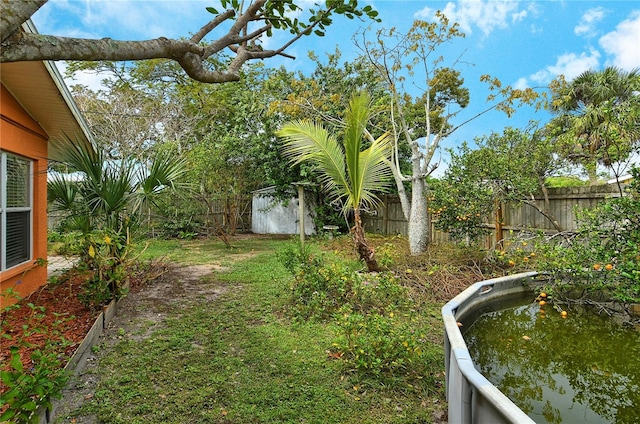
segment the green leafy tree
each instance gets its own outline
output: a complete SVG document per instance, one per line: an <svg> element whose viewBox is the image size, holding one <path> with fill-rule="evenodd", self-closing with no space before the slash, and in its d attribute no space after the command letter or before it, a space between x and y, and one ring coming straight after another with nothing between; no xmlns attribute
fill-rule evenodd
<svg viewBox="0 0 640 424"><path fill-rule="evenodd" d="M607 166L617 177L621 174L615 164L625 161L633 152L637 152L640 146L640 70L636 69L627 72L613 67L609 67L601 71L590 70L583 73L568 84L561 80L551 87L553 96L550 106L551 110L558 115L549 125L550 129L556 136L560 152L575 164L582 165L586 171L592 184L597 182L597 164Z"/></svg>
<svg viewBox="0 0 640 424"><path fill-rule="evenodd" d="M555 288L562 289L579 288L596 295L602 292L606 295L623 302L640 302L640 213L640 169L635 166L632 170L633 180L624 196L605 200L592 209L580 211L578 228L574 237L560 244L544 245L544 260L539 263L540 269L547 271L551 278L551 283Z"/></svg>
<svg viewBox="0 0 640 424"><path fill-rule="evenodd" d="M75 92L82 94L81 101L94 128L101 131L98 137L112 157L148 156L154 151L168 151L175 156L184 157L189 164L183 180L189 183L193 190L177 194L169 191L164 195L162 207L155 208L150 220L155 225L160 223L167 234L194 234L204 229L209 233L234 233L242 223L241 218L252 190L265 186L291 187L289 183L300 180L299 173L292 172L281 155L274 132L288 117L284 112L270 110L271 104L289 90L294 75L283 69L269 69L259 63L246 65L241 72L241 80L234 84L202 84L184 76L179 66L169 60L151 60L138 62L125 68L114 62L76 63L71 68L72 72L82 69L116 76L104 82L104 89L95 94L86 88L76 88Z"/></svg>
<svg viewBox="0 0 640 424"><path fill-rule="evenodd" d="M364 17L376 20L378 13L369 5L360 8L357 0L333 0L317 3L303 11L301 6L293 0L256 0L249 2L238 0L220 0L220 4L225 10L219 11L212 7L205 8L214 17L187 39L169 39L164 37L142 41L121 41L108 38L96 39L84 39L24 32L20 26L45 4L48 0L2 2L2 19L0 23L0 35L3 48L0 52L0 62L60 60L96 61L100 60L123 61L165 58L174 61L194 80L209 83L223 83L239 80L242 66L249 61L280 56L290 57L285 50L304 36L313 35L322 37L337 15L351 19ZM261 40L265 37L272 37L275 32L290 35L276 48L265 48ZM233 53L230 60L213 63L209 60L228 50ZM224 34L218 38L210 41L204 41L213 31ZM302 10L304 18L300 18Z"/></svg>
<svg viewBox="0 0 640 424"><path fill-rule="evenodd" d="M386 189L391 175L388 164L391 140L388 132L375 139L366 129L370 116L370 96L365 92L352 95L344 120L343 138L341 142L321 125L307 120L296 121L284 126L277 134L284 142L284 153L294 163L306 161L311 162L320 174L324 188L335 198L342 202L344 215L353 210L354 225L352 232L356 249L360 257L367 265L369 271L378 271L379 267L372 248L367 244L361 220L361 207L375 203L377 199L375 192ZM365 137L371 144L363 150Z"/></svg>
<svg viewBox="0 0 640 424"><path fill-rule="evenodd" d="M487 109L460 123L454 123L460 113L469 103L469 91L464 86L464 78L456 68L459 58L446 65L444 49L446 45L464 36L457 23L453 23L441 12L437 12L433 22L416 20L406 34L394 29L378 31L374 41L367 40L368 31L362 31L357 44L385 82L390 98L389 108L396 144L392 169L404 215L409 224L408 235L411 254L419 254L425 250L430 240L430 224L428 212L428 178L437 166L432 160L442 140L470 121L493 109L500 110L510 115L515 112L514 106L516 102L532 103L538 96L533 89L518 90L502 85L500 81L485 74L481 79L489 84L492 93L489 99L492 103ZM402 143L410 149L410 172L404 171L400 153ZM416 98L409 96L405 86L407 82L423 87L423 93Z"/></svg>
<svg viewBox="0 0 640 424"><path fill-rule="evenodd" d="M487 231L482 225L485 219L492 216L499 234L501 225L501 205L505 203L517 203L530 205L547 218L559 232L563 230L557 220L549 211L545 179L559 170L562 164L554 154L552 140L545 136L545 132L532 125L525 129L507 128L501 134L497 133L476 139L477 149L472 149L465 143L455 151L451 150L451 163L442 180L433 182L435 196L432 210L438 218L436 227L449 232L455 238L465 238L476 239ZM533 194L540 191L545 194L545 205L539 205L533 198ZM499 243L502 235L497 234Z"/></svg>

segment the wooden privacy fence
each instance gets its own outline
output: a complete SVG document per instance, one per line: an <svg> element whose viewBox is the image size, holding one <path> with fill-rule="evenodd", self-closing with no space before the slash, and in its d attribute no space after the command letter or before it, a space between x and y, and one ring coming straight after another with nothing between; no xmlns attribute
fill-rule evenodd
<svg viewBox="0 0 640 424"><path fill-rule="evenodd" d="M232 199L224 200L211 200L208 205L202 204L200 208L206 211L194 214L190 217L194 222L203 224L201 230L206 235L216 234L218 228L223 228L227 232L247 232L251 230L251 208L252 196L236 196ZM64 214L57 211L49 211L47 216L48 220L48 229L55 230L61 224ZM157 214L153 214L151 220L154 226L170 219Z"/></svg>
<svg viewBox="0 0 640 424"><path fill-rule="evenodd" d="M549 201L548 210L564 230L573 230L577 229L576 210L591 209L606 198L619 197L619 190L616 184L548 189L548 195ZM496 228L495 222L486 222L482 225L488 229L490 233L483 241L486 248L492 248L497 240L513 238L523 231L531 232L540 231L547 233L553 233L557 232L552 223L531 205L521 203L517 204L500 204L502 215L502 224L497 230L501 234L496 234ZM388 235L408 235L408 223L404 218L399 198L395 196L384 196L381 203L376 209L363 214L363 221L366 231L374 233ZM450 240L448 234L435 228L436 221L430 214L429 219L431 223L431 242L442 242ZM541 193L534 196L533 200L540 208L545 209L544 197Z"/></svg>
<svg viewBox="0 0 640 424"><path fill-rule="evenodd" d="M549 211L556 219L564 230L575 230L577 226L575 210L592 208L605 199L620 196L617 184L605 185L548 189ZM490 230L484 241L484 246L489 249L495 245L496 240L514 238L521 232L543 231L551 234L556 232L553 224L533 207L527 204L502 204L501 209L503 218L501 228L496 229L495 222L486 222L482 225ZM380 205L375 209L363 214L363 221L366 231L386 235L408 235L408 224L403 215L398 196L384 196ZM208 223L213 229L216 225L233 226L240 232L251 231L252 212L251 197L244 197L235 200L234 207L220 201L209 204L209 213L193 217L196 221ZM435 228L436 221L429 216L431 224L431 238L433 242L442 242L450 240L448 234ZM55 214L49 214L49 228L55 229L61 218ZM536 194L533 200L544 209L544 198L542 194Z"/></svg>

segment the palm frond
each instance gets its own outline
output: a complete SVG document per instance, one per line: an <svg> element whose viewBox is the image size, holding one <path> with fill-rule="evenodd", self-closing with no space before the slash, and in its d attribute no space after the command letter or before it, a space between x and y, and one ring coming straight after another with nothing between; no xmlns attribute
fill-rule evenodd
<svg viewBox="0 0 640 424"><path fill-rule="evenodd" d="M345 134L344 143L347 171L350 178L356 178L352 183L355 192L358 192L360 183L358 177L361 173L359 156L362 148L362 143L365 131L370 115L370 105L371 99L368 93L367 92L356 93L351 97L348 108L345 115Z"/></svg>
<svg viewBox="0 0 640 424"><path fill-rule="evenodd" d="M54 210L70 212L81 202L77 183L60 174L53 174L47 185L48 199L51 203Z"/></svg>
<svg viewBox="0 0 640 424"><path fill-rule="evenodd" d="M344 188L349 186L345 172L344 154L336 138L329 134L327 130L320 125L306 120L292 122L284 126L281 130L277 131L276 135L284 140L283 155L289 159L294 165L306 161L311 161L320 172L322 181L326 186L328 190L338 187Z"/></svg>
<svg viewBox="0 0 640 424"><path fill-rule="evenodd" d="M66 164L71 170L85 174L86 180L97 181L101 181L105 162L103 152L92 144L88 144L84 142L67 139L64 146L62 162Z"/></svg>
<svg viewBox="0 0 640 424"><path fill-rule="evenodd" d="M325 189L336 199L340 199L343 206L343 212L360 207L362 203L369 205L374 204L377 198L374 192L386 189L389 185L392 175L389 165L392 138L386 134L374 140L369 148L361 151L367 124L370 117L370 96L366 93L359 93L352 97L345 116L344 137L342 145L323 126L307 121L296 121L286 125L276 133L284 142L283 155L295 164L305 161L311 162L320 174L320 179Z"/></svg>
<svg viewBox="0 0 640 424"><path fill-rule="evenodd" d="M392 148L392 136L388 133L386 133L373 142L370 147L360 153L359 164L360 174L357 179L359 184L360 202L366 206L373 206L378 202L378 198L375 192L383 192L387 190L391 184L393 175L389 164Z"/></svg>

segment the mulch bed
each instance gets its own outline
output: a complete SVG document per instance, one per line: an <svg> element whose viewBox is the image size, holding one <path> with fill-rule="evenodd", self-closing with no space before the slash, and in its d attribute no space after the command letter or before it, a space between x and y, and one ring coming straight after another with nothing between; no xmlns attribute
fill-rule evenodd
<svg viewBox="0 0 640 424"><path fill-rule="evenodd" d="M4 308L0 311L1 330L0 335L0 370L5 371L10 369L11 347L18 347L24 370L32 368L33 362L30 356L34 350L42 349L49 340L57 343L56 349L61 361L61 366L64 367L84 339L102 310L98 308L92 308L82 303L77 295L83 292L83 286L91 276L91 271L80 271L74 268L59 277L55 283L48 283L27 297L22 299L15 305ZM162 273L163 266L159 264L152 264L145 266L130 267L127 285L130 291L142 290L147 283L154 278L154 275ZM7 389L0 384L0 395Z"/></svg>
<svg viewBox="0 0 640 424"><path fill-rule="evenodd" d="M2 370L8 370L12 346L18 347L24 368L28 369L32 366L31 353L35 350L43 348L47 340L66 341L59 346L58 351L63 367L81 343L101 311L89 308L81 303L77 295L82 291L82 286L87 280L89 273L72 270L68 272L54 284L49 283L21 300L15 305L5 308L0 314L0 321L2 325L2 333L0 337L0 361Z"/></svg>

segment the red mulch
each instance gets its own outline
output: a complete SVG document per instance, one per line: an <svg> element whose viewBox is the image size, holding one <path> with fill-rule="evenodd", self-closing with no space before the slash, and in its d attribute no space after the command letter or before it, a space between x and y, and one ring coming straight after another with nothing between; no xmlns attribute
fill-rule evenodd
<svg viewBox="0 0 640 424"><path fill-rule="evenodd" d="M82 304L78 298L82 284L87 280L88 274L76 271L70 271L55 284L47 284L16 304L7 308L0 313L0 321L2 325L0 340L0 369L9 370L10 348L14 346L18 347L25 370L31 367L31 352L43 347L49 337L59 341L63 337L67 342L59 351L64 366L80 344L94 323L100 311L90 309Z"/></svg>
<svg viewBox="0 0 640 424"><path fill-rule="evenodd" d="M65 365L80 345L102 310L83 305L77 295L82 292L82 287L91 275L91 271L81 271L73 269L59 277L55 284L47 284L16 304L0 310L0 370L10 370L11 346L18 347L24 369L32 368L31 352L43 348L48 340L59 341L65 339L65 344L58 347L62 367ZM157 264L130 267L127 282L130 291L139 291L154 278L154 271L161 275L163 265ZM0 387L0 394L6 391L6 387Z"/></svg>

